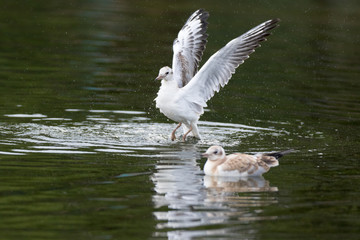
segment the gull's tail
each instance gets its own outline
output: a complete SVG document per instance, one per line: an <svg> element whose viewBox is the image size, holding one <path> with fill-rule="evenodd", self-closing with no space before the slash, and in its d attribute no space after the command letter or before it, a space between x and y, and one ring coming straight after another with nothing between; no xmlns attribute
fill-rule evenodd
<svg viewBox="0 0 360 240"><path fill-rule="evenodd" d="M287 150L278 152L262 154L261 156L261 160L266 163L266 165L270 167L274 167L279 165L278 159L281 157L294 151L293 149L291 149Z"/></svg>
<svg viewBox="0 0 360 240"><path fill-rule="evenodd" d="M276 158L277 159L278 159L285 155L295 151L294 149L290 149L288 150L277 152L264 154L264 156L271 156Z"/></svg>

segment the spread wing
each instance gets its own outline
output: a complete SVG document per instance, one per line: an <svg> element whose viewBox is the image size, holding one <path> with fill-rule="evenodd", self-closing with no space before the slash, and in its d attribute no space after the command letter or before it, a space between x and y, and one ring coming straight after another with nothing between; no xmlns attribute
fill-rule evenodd
<svg viewBox="0 0 360 240"><path fill-rule="evenodd" d="M270 30L278 26L279 19L273 19L265 22L250 30L244 34L234 39L213 55L209 59L200 70L186 86L182 90L181 97L196 109L198 113L202 114L203 110L202 107L207 107L206 103L214 94L220 90L220 86L224 87L228 82L237 67L244 62L255 49L260 46L260 42L265 41L266 37L270 35Z"/></svg>
<svg viewBox="0 0 360 240"><path fill-rule="evenodd" d="M207 24L208 26L207 20L209 16L209 13L202 9L199 9L192 14L187 21L178 34L177 38L174 40L173 47L173 60L172 65L173 71L173 75L178 84L180 88L184 86L191 80L198 70L198 66L203 54L207 40L208 35L206 34Z"/></svg>

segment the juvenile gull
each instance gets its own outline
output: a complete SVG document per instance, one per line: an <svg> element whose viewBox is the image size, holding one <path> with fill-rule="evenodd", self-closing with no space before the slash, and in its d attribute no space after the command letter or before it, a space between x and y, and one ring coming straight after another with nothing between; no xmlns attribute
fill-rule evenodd
<svg viewBox="0 0 360 240"><path fill-rule="evenodd" d="M231 154L226 156L225 151L222 147L218 146L211 146L206 152L201 155L207 158L204 168L205 175L216 176L226 176L241 177L260 176L270 170L271 167L275 167L279 165L279 161L277 160L286 154L293 152L295 150L288 150L280 152L266 153L260 153L253 155L242 153L237 153Z"/></svg>
<svg viewBox="0 0 360 240"><path fill-rule="evenodd" d="M293 152L293 150L288 150L279 152L269 153L264 153L253 155L238 153L231 154L226 156L224 149L220 146L211 146L206 152L202 154L203 157L207 157L207 161L204 166L204 171L206 175L215 176L228 176L239 177L260 176L264 173L268 172L271 167L279 166L279 163L277 159L281 157L286 154Z"/></svg>
<svg viewBox="0 0 360 240"><path fill-rule="evenodd" d="M278 26L279 19L275 19L269 20L259 25L231 41L209 58L209 59L198 72L198 67L204 51L208 36L206 32L209 13L202 9L199 9L192 14L180 31L173 44L173 52L172 69L167 66L160 69L159 74L156 80L161 80L161 86L155 99L157 108L167 117L174 121L179 122L178 126L171 132L171 140L175 140L175 132L183 123L184 134L183 141L191 131L195 138L201 139L198 129L197 124L200 117L204 112L203 108L207 106L206 102L217 92L226 85L237 67L244 62L255 49L260 46L260 42L265 41L266 37L270 35L270 30Z"/></svg>

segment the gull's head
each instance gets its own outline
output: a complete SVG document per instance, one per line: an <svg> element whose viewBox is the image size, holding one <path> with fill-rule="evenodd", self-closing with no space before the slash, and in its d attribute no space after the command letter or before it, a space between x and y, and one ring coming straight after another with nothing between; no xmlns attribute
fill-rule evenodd
<svg viewBox="0 0 360 240"><path fill-rule="evenodd" d="M225 153L224 149L220 146L211 146L206 152L202 154L202 156L208 158L208 160L212 161L216 161L220 159L222 159L226 156Z"/></svg>
<svg viewBox="0 0 360 240"><path fill-rule="evenodd" d="M157 78L154 80L164 80L169 81L167 80L172 80L173 72L171 68L167 66L164 66L166 67L162 67L159 71L159 74Z"/></svg>

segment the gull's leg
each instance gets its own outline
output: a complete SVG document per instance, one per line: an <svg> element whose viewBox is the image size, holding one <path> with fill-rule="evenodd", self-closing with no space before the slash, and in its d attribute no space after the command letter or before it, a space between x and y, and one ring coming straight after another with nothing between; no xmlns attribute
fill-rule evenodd
<svg viewBox="0 0 360 240"><path fill-rule="evenodd" d="M183 136L183 140L185 143L186 137L192 130L192 127L190 127L190 128Z"/></svg>
<svg viewBox="0 0 360 240"><path fill-rule="evenodd" d="M176 138L175 133L178 128L182 125L181 121L173 131L171 135L171 139L173 142Z"/></svg>

